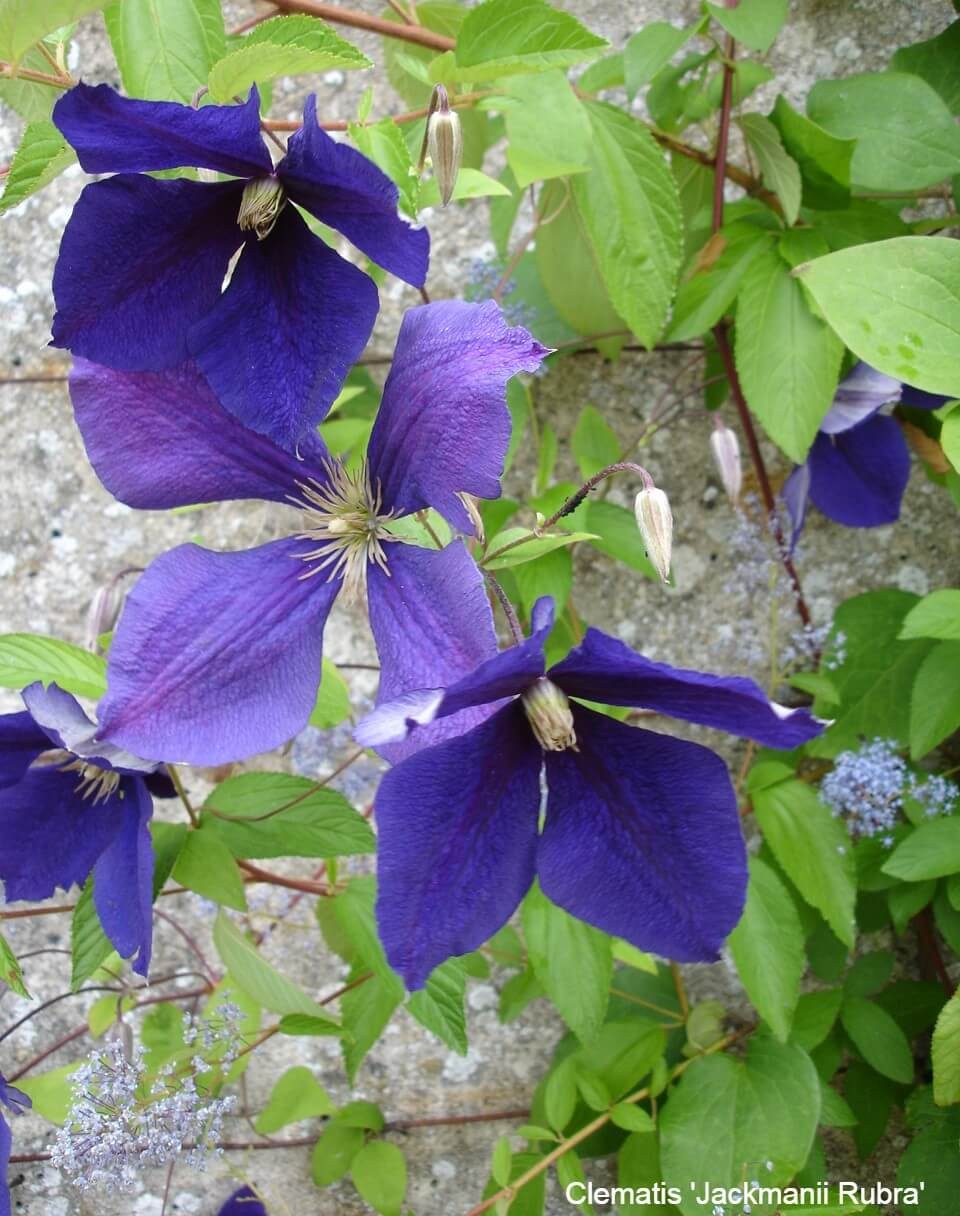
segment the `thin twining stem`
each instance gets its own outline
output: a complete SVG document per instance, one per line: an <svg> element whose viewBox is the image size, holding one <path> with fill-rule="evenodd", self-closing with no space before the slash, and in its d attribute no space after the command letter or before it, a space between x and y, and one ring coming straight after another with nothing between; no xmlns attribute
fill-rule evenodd
<svg viewBox="0 0 960 1216"><path fill-rule="evenodd" d="M524 635L514 608L506 593L501 585L491 572L484 571L486 579L503 611L516 644L521 644L524 640Z"/></svg>
<svg viewBox="0 0 960 1216"><path fill-rule="evenodd" d="M330 22L368 31L386 37L410 42L442 52L455 49L456 43L454 39L435 32L417 24L399 22L316 0L274 0L276 7L285 12L299 12L318 17Z"/></svg>

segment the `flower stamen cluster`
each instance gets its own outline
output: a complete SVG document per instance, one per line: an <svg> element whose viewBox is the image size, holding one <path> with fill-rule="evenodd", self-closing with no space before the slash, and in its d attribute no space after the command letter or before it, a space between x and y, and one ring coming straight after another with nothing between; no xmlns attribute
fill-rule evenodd
<svg viewBox="0 0 960 1216"><path fill-rule="evenodd" d="M39 762L54 765L64 772L75 772L79 774L79 779L74 791L83 798L91 801L96 805L117 793L121 782L122 775L118 770L105 769L81 757L75 756L64 750L59 749L46 753ZM119 797L123 797L122 789Z"/></svg>
<svg viewBox="0 0 960 1216"><path fill-rule="evenodd" d="M329 481L324 485L312 479L298 483L302 498L290 500L305 511L305 526L299 537L316 543L317 547L298 555L311 566L300 578L307 578L326 570L328 582L342 576L346 595L357 599L365 588L367 565L372 562L388 573L384 540L391 538L385 524L394 517L392 512L383 514L381 487L373 489L366 463L352 474L337 462L323 462Z"/></svg>
<svg viewBox="0 0 960 1216"><path fill-rule="evenodd" d="M522 694L522 703L527 719L540 746L546 751L578 750L573 716L568 699L561 689L546 677L542 677Z"/></svg>

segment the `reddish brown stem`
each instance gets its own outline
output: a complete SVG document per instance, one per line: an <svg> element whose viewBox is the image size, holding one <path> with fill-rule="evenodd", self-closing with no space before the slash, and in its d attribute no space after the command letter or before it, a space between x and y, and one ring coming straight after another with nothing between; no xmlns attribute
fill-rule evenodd
<svg viewBox="0 0 960 1216"><path fill-rule="evenodd" d="M951 980L942 956L934 929L930 908L926 907L914 919L922 952L931 971L937 978L949 997L954 994L955 986Z"/></svg>
<svg viewBox="0 0 960 1216"><path fill-rule="evenodd" d="M434 32L420 25L402 23L316 0L275 0L276 6L284 12L298 12L317 17L332 23L365 30L384 36L410 42L442 52L454 49L456 44L454 39Z"/></svg>
<svg viewBox="0 0 960 1216"><path fill-rule="evenodd" d="M325 896L330 894L328 887L324 884L313 881L288 877L264 870L247 861L240 861L236 864L256 881L270 884L305 893Z"/></svg>

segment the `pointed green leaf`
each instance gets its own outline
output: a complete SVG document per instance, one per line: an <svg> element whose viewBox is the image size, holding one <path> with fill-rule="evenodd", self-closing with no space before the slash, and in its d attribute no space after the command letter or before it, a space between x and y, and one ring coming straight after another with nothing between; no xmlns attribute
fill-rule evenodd
<svg viewBox="0 0 960 1216"><path fill-rule="evenodd" d="M486 0L467 12L457 37L456 54L456 76L461 81L473 81L524 72L538 72L553 67L566 67L596 57L609 46L605 39L592 33L571 15L553 7L543 0Z"/></svg>
<svg viewBox="0 0 960 1216"><path fill-rule="evenodd" d="M0 685L18 690L39 679L46 685L55 682L66 691L98 701L106 691L106 664L103 658L59 639L36 634L19 633L0 635Z"/></svg>
<svg viewBox="0 0 960 1216"><path fill-rule="evenodd" d="M12 161L5 179L5 186L0 202L0 215L15 206L53 180L76 159L75 153L51 121L30 122L27 127Z"/></svg>

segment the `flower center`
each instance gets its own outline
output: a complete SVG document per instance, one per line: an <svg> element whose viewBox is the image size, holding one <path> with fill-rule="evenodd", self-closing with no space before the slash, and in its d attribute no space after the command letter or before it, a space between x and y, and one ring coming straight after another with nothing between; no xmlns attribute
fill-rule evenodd
<svg viewBox="0 0 960 1216"><path fill-rule="evenodd" d="M568 700L563 691L545 677L541 677L523 694L521 699L526 716L541 747L546 751L578 750L573 717Z"/></svg>
<svg viewBox="0 0 960 1216"><path fill-rule="evenodd" d="M347 596L357 597L364 591L368 563L374 563L387 573L387 563L383 540L393 539L385 526L393 516L393 512L383 513L380 490L373 491L365 462L352 474L337 462L324 462L329 479L325 485L311 479L298 483L301 497L291 497L290 501L305 511L304 528L297 536L315 543L316 547L299 555L310 567L301 577L307 578L326 570L328 581L341 575Z"/></svg>
<svg viewBox="0 0 960 1216"><path fill-rule="evenodd" d="M258 240L264 240L273 229L287 200L282 184L278 178L270 176L249 181L244 187L238 214L238 224L241 230L254 232Z"/></svg>
<svg viewBox="0 0 960 1216"><path fill-rule="evenodd" d="M121 781L121 773L108 769L104 769L80 757L76 757L65 751L58 751L53 754L58 767L65 772L75 772L79 774L79 780L75 789L83 798L93 801L95 805L116 793ZM61 757L66 759L63 763L58 762Z"/></svg>

